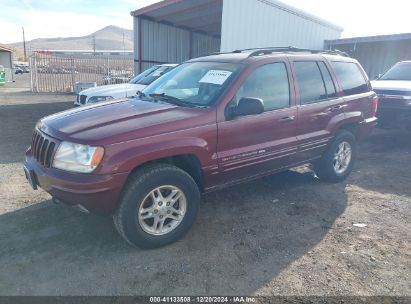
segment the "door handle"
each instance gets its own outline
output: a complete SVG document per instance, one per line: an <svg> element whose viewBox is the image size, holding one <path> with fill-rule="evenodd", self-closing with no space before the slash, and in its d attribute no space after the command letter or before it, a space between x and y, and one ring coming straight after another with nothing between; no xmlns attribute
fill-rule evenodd
<svg viewBox="0 0 411 304"><path fill-rule="evenodd" d="M321 112L314 115L312 116L321 117L322 117L330 115L331 111L327 111L329 112Z"/></svg>
<svg viewBox="0 0 411 304"><path fill-rule="evenodd" d="M282 117L280 120L280 122L288 122L293 121L295 120L295 116L285 116L287 117Z"/></svg>
<svg viewBox="0 0 411 304"><path fill-rule="evenodd" d="M338 111L344 108L346 106L342 105L338 105L331 107L329 110L332 112Z"/></svg>

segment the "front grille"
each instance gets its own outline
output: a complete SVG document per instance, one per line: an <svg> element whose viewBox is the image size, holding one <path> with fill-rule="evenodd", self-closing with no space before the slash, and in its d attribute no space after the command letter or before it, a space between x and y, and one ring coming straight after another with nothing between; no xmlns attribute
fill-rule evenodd
<svg viewBox="0 0 411 304"><path fill-rule="evenodd" d="M57 145L54 141L47 137L46 137L37 130L34 130L33 135L31 148L33 157L41 164L46 167L50 167L51 165L52 160Z"/></svg>
<svg viewBox="0 0 411 304"><path fill-rule="evenodd" d="M85 104L87 97L86 95L80 95L80 104Z"/></svg>

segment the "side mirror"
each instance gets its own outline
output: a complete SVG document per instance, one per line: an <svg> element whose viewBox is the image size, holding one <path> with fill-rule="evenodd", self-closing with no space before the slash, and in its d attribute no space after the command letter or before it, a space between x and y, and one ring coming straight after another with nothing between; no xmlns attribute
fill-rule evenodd
<svg viewBox="0 0 411 304"><path fill-rule="evenodd" d="M379 73L381 74L377 74L375 77L375 80L377 80L384 74Z"/></svg>
<svg viewBox="0 0 411 304"><path fill-rule="evenodd" d="M228 114L230 120L234 117L238 116L255 115L260 114L264 112L264 105L263 100L258 98L245 97L240 99L237 106L230 109L232 110Z"/></svg>

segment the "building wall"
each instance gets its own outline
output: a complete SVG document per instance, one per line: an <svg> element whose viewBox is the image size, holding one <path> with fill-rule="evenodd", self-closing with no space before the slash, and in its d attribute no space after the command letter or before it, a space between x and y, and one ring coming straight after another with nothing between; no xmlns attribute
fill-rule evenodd
<svg viewBox="0 0 411 304"><path fill-rule="evenodd" d="M12 53L10 52L0 51L0 65L1 65L5 68L12 68Z"/></svg>
<svg viewBox="0 0 411 304"><path fill-rule="evenodd" d="M331 40L340 38L342 29L334 25L291 7L273 0L223 0L221 38L213 37L196 32L191 32L187 29L179 28L166 24L155 22L143 17L134 17L134 57L135 75L155 64L168 63L180 63L186 60L218 51L226 52L238 49L274 46L293 46L303 48L320 49L324 48L324 40Z"/></svg>
<svg viewBox="0 0 411 304"><path fill-rule="evenodd" d="M383 73L397 62L405 60L411 60L411 40L400 40L398 41L383 41L377 42L355 43L332 45L326 43L326 49L337 49L346 52L351 56L359 61L370 78L373 79L379 74Z"/></svg>
<svg viewBox="0 0 411 304"><path fill-rule="evenodd" d="M169 63L180 63L192 58L218 51L220 47L220 39L202 34L160 23L145 19L137 20L140 18L134 17L134 49L135 75L156 64ZM139 26L141 26L141 48L139 46L139 40L138 36ZM139 52L141 50L141 71L139 68Z"/></svg>
<svg viewBox="0 0 411 304"><path fill-rule="evenodd" d="M293 46L303 48L322 49L324 45L324 40L338 39L340 37L342 30L319 20L304 13L299 14L298 11L287 9L288 7L271 0L224 0L223 5L222 35L221 42L221 51L231 51L239 49L274 46Z"/></svg>

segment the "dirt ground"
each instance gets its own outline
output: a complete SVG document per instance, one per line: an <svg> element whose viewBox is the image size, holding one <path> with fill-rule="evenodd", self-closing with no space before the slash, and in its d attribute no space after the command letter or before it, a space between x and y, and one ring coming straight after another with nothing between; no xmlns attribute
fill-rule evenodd
<svg viewBox="0 0 411 304"><path fill-rule="evenodd" d="M30 142L32 129L39 118L48 114L70 108L74 97L66 94L32 94L27 91L27 75L17 77L17 82L0 88L0 295L264 295L362 295L411 296L411 133L377 130L360 148L360 154L353 173L346 182L332 185L320 182L307 168L285 172L203 196L201 210L197 221L187 236L177 243L155 250L141 250L130 247L117 235L110 218L92 216L52 204L49 195L41 190L33 191L25 180L22 168L23 153ZM361 228L352 225L359 223L368 225Z"/></svg>

